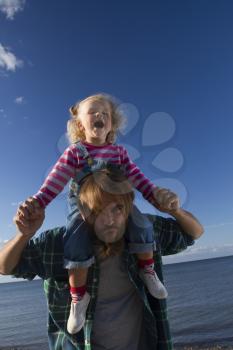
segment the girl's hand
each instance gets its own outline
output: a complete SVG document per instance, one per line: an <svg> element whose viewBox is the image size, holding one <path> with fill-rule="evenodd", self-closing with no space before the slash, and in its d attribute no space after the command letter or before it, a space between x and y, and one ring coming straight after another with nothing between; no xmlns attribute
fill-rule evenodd
<svg viewBox="0 0 233 350"><path fill-rule="evenodd" d="M161 211L166 213L173 214L180 209L180 204L179 197L174 193L168 189L156 187L153 191L153 195L151 201L151 202L155 207L157 209Z"/></svg>

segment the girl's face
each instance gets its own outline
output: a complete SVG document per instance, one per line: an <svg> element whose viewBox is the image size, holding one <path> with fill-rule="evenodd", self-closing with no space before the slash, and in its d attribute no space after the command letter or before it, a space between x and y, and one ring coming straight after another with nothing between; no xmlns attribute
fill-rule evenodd
<svg viewBox="0 0 233 350"><path fill-rule="evenodd" d="M87 142L96 145L101 145L106 143L106 139L108 134L112 129L112 125L111 108L108 102L102 101L96 101L88 100L81 103L79 107L79 111L78 116L81 126L84 130L86 139Z"/></svg>

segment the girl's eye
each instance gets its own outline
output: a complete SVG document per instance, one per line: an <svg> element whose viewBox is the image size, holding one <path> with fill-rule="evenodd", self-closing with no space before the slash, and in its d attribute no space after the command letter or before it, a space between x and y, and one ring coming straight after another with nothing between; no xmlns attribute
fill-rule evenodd
<svg viewBox="0 0 233 350"><path fill-rule="evenodd" d="M104 111L101 112L93 110L88 111L88 114L93 115L99 114L98 113L106 118L109 117L109 113Z"/></svg>
<svg viewBox="0 0 233 350"><path fill-rule="evenodd" d="M89 109L87 113L90 114L95 114L97 111L93 109L90 109L90 111Z"/></svg>

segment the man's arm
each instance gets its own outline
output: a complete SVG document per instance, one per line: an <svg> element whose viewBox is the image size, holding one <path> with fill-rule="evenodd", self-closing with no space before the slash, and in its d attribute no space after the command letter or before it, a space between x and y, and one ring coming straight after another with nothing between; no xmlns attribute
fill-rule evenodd
<svg viewBox="0 0 233 350"><path fill-rule="evenodd" d="M195 240L199 238L204 232L203 226L201 225L197 219L192 214L185 210L181 208L169 214L174 217L185 233L186 232L189 236L190 234L191 238Z"/></svg>
<svg viewBox="0 0 233 350"><path fill-rule="evenodd" d="M14 238L7 242L1 250L0 253L0 274L5 274L3 275L11 274L17 265L20 260L23 251L29 241L36 232L41 226L43 222L44 218L44 210L36 204L37 203L30 198L22 204L18 209L14 221L17 228L17 232Z"/></svg>
<svg viewBox="0 0 233 350"><path fill-rule="evenodd" d="M2 249L0 251L0 274L5 275L10 275L18 263L20 259L22 253L27 244L30 239L29 237L26 237L19 234L16 234L16 236L4 245Z"/></svg>
<svg viewBox="0 0 233 350"><path fill-rule="evenodd" d="M167 189L157 188L155 195L156 201L152 204L159 210L172 216L172 218L166 218L159 216L152 216L151 219L153 222L156 239L157 243L162 255L168 255L175 254L184 250L189 246L194 245L194 240L200 237L203 233L203 227L199 222L193 215L186 211L180 208L180 204L178 196L172 192Z"/></svg>
<svg viewBox="0 0 233 350"><path fill-rule="evenodd" d="M204 231L203 227L197 219L192 214L185 210L180 207L179 197L174 193L167 189L160 188L156 188L154 195L156 197L156 201L154 203L155 207L162 212L170 214L174 218L175 218L177 222L181 227L183 231L189 235L193 240L198 239L202 235Z"/></svg>

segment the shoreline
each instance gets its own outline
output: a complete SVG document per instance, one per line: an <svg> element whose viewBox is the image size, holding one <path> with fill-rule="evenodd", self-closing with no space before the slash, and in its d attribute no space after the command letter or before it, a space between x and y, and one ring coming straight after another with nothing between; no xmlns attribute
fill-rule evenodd
<svg viewBox="0 0 233 350"><path fill-rule="evenodd" d="M49 350L49 348L48 343L41 343L43 344L38 344L22 345L17 345L7 346L1 347L0 345L0 350Z"/></svg>
<svg viewBox="0 0 233 350"><path fill-rule="evenodd" d="M174 350L233 350L233 345L227 345L209 344L201 345L195 344L197 345L174 345Z"/></svg>

